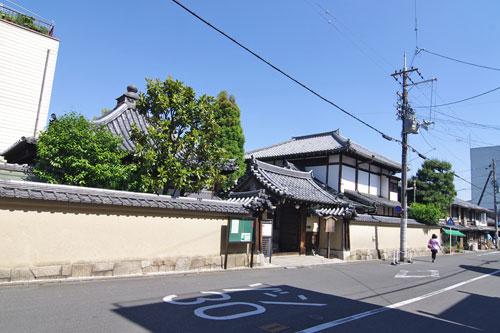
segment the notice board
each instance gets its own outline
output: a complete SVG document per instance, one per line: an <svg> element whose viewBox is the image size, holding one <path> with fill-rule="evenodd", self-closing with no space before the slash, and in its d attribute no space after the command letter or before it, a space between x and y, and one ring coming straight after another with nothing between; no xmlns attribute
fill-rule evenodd
<svg viewBox="0 0 500 333"><path fill-rule="evenodd" d="M229 239L228 237L230 243L251 243L253 239L253 220L243 219L230 219L229 222Z"/></svg>

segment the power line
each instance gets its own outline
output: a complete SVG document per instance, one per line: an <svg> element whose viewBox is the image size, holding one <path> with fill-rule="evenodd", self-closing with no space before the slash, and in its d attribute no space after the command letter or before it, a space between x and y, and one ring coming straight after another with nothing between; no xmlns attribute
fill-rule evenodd
<svg viewBox="0 0 500 333"><path fill-rule="evenodd" d="M429 51L423 48L421 48L420 47L419 52L422 51L431 54L457 62L473 66L488 69L498 71L500 71L500 68L491 67L487 66L480 65L464 61L453 58Z"/></svg>
<svg viewBox="0 0 500 333"><path fill-rule="evenodd" d="M266 64L286 77L310 92L318 97L354 119L380 134L385 139L391 141L399 141L393 138L366 122L362 120L320 94L314 90L296 79L271 63L236 40L204 19L186 7L176 0L171 0L175 3L195 17L233 42Z"/></svg>
<svg viewBox="0 0 500 333"><path fill-rule="evenodd" d="M480 94L467 98L453 102L438 105L424 106L413 106L413 108L426 108L435 107L433 108L447 106L464 102L490 93L500 89L500 86L495 88Z"/></svg>

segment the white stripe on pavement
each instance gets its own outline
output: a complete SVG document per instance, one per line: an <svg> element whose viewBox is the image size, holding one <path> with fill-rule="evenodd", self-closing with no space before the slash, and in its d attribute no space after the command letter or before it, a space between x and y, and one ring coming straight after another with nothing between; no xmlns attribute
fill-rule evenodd
<svg viewBox="0 0 500 333"><path fill-rule="evenodd" d="M365 312L325 323L305 329L298 333L309 333L318 332L322 330L341 325L345 323L349 322L366 317L379 313L392 309L396 309L409 304L437 295L450 290L455 289L461 286L481 279L486 277L500 273L500 269L491 273L482 275L478 277L470 279L442 289L417 297L390 305Z"/></svg>

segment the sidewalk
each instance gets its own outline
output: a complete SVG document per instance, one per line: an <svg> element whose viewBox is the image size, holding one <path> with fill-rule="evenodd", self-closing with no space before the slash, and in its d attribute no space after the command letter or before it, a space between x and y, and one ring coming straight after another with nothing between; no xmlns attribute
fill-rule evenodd
<svg viewBox="0 0 500 333"><path fill-rule="evenodd" d="M269 263L269 258L266 258L266 263L263 267L272 267L293 268L310 266L325 265L329 264L342 263L346 261L336 258L328 259L322 256L316 255L280 255L278 256L272 256L270 265Z"/></svg>

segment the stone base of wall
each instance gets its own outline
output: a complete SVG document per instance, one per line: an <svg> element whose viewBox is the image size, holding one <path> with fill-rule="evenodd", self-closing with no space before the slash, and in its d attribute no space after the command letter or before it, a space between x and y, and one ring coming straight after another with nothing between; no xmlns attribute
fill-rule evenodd
<svg viewBox="0 0 500 333"><path fill-rule="evenodd" d="M330 252L331 257L349 261L362 260L371 260L375 259L386 260L393 260L395 251L395 249L381 249L379 250L371 249L353 250L349 251L335 250L332 249ZM411 257L430 256L430 251L426 248L412 248L408 250ZM327 248L323 248L319 250L319 254L326 257L327 253ZM396 250L396 255L398 255Z"/></svg>
<svg viewBox="0 0 500 333"><path fill-rule="evenodd" d="M168 272L199 271L209 271L223 268L224 264L224 255L219 256L205 257L190 257L170 258L150 260L142 260L118 262L108 262L77 264L66 264L24 268L0 268L0 282L10 282L31 281L53 279L121 276L157 274ZM245 267L249 266L250 257L245 254L228 254L227 268ZM262 259L258 256L254 256L254 266L262 265Z"/></svg>
<svg viewBox="0 0 500 333"><path fill-rule="evenodd" d="M355 250L351 251L349 257L344 260L370 260L374 259L389 260L394 260L394 255L399 256L399 249L381 249L377 250L373 249L363 249L361 250ZM426 248L409 248L408 251L408 259L415 257L429 256L431 251Z"/></svg>

